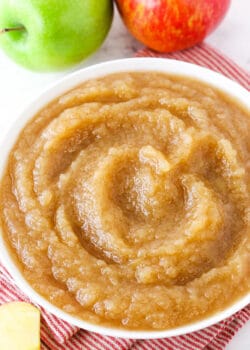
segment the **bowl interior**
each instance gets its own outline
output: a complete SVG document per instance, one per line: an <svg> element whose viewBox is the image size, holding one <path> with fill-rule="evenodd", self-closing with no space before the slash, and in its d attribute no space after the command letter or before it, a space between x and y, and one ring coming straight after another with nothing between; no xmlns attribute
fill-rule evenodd
<svg viewBox="0 0 250 350"><path fill-rule="evenodd" d="M8 155L16 140L20 132L27 122L31 118L44 106L49 102L60 95L83 82L90 79L100 77L111 73L133 71L155 71L194 78L209 84L231 96L243 105L250 110L250 97L248 92L238 84L219 74L204 68L188 63L173 60L153 58L133 58L107 62L86 68L78 71L64 78L50 87L32 102L18 117L16 121L2 142L0 164L0 174L2 177ZM228 317L242 308L250 302L250 293L226 309L216 314L201 321L173 329L161 331L132 331L105 327L92 324L79 319L68 314L51 304L41 296L33 290L23 277L14 263L3 241L2 235L0 235L0 249L2 261L14 278L18 286L29 296L31 300L39 304L55 315L70 323L87 330L97 332L101 334L127 338L144 339L170 337L195 331L207 327Z"/></svg>

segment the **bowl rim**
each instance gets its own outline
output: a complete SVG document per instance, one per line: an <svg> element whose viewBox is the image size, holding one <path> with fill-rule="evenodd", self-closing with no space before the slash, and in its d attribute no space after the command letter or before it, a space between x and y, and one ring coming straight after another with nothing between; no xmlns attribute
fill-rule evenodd
<svg viewBox="0 0 250 350"><path fill-rule="evenodd" d="M11 126L1 142L0 173L0 178L2 177L10 150L14 145L20 132L29 120L44 106L54 99L85 81L114 73L140 71L148 71L177 75L198 80L218 89L235 99L250 111L250 96L249 92L237 83L218 73L206 68L190 63L170 59L152 58L129 58L109 61L90 66L79 70L60 79L48 87L33 100L18 116ZM147 339L166 338L186 334L203 329L227 318L250 303L250 292L225 309L203 319L183 326L165 330L128 330L98 325L87 322L71 315L60 309L48 301L34 290L24 278L12 258L10 253L4 242L2 229L0 227L0 253L2 257L1 261L12 276L16 284L31 300L44 308L56 316L71 324L83 329L101 334L115 337L135 339Z"/></svg>

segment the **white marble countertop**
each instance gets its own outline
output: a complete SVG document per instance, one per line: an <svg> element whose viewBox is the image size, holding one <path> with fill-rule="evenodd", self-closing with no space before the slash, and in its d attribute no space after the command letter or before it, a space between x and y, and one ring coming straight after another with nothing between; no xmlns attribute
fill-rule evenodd
<svg viewBox="0 0 250 350"><path fill-rule="evenodd" d="M70 71L53 74L41 74L30 72L22 68L17 66L0 51L0 140L16 118L18 114L32 99L49 85ZM250 22L249 18L250 8L250 0L232 0L232 4L228 14L219 28L211 35L207 38L207 42L217 48L230 57L241 66L250 71ZM80 65L82 67L107 60L133 56L136 51L142 46L129 35L121 21L117 13L115 13L114 21L110 32L105 42L99 51L90 58ZM250 322L248 322L238 333L233 339L225 350L250 350ZM79 69L78 65L71 71Z"/></svg>

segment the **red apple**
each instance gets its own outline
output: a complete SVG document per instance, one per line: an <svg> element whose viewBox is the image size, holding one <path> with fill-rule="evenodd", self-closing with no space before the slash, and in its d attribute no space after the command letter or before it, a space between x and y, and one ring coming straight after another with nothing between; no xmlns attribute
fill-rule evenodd
<svg viewBox="0 0 250 350"><path fill-rule="evenodd" d="M230 0L116 0L119 11L127 27L134 37L150 48L160 52L168 52L180 50L190 47L200 42L219 25L230 5Z"/></svg>

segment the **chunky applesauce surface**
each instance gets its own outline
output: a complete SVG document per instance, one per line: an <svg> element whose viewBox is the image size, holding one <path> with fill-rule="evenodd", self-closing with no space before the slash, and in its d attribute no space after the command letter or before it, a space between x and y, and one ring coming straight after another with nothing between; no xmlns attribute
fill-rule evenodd
<svg viewBox="0 0 250 350"><path fill-rule="evenodd" d="M250 194L250 114L236 102L213 88L197 81L152 72L132 73L127 72L108 76L86 82L61 96L42 109L24 128L10 154L6 170L1 182L0 199L0 216L3 236L10 251L25 278L35 290L64 311L92 323L128 329L168 329L199 320L224 309L250 291Z"/></svg>

